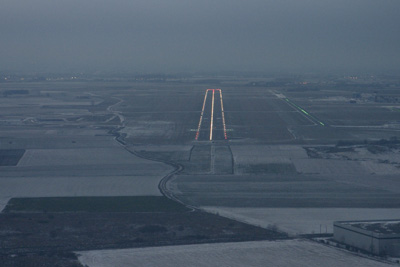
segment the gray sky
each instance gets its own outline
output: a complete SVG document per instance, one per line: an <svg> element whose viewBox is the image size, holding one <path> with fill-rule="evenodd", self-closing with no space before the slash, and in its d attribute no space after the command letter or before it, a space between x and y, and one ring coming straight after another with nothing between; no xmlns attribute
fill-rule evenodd
<svg viewBox="0 0 400 267"><path fill-rule="evenodd" d="M400 71L400 0L205 0L12 0L0 0L0 70L49 71L85 71L89 70L167 72L186 71L287 71L291 72L328 71Z"/></svg>

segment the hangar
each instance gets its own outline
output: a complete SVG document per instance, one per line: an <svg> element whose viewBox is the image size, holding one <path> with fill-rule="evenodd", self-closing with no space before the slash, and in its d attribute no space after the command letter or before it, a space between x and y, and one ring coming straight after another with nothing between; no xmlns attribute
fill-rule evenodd
<svg viewBox="0 0 400 267"><path fill-rule="evenodd" d="M378 255L387 255L396 257L400 257L400 220L384 220L374 221L342 221L334 222L334 239L338 242Z"/></svg>

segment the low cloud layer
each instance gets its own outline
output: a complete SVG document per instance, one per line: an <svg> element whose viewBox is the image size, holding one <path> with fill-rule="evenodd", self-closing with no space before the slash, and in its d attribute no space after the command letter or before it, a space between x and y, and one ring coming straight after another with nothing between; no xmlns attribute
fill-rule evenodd
<svg viewBox="0 0 400 267"><path fill-rule="evenodd" d="M345 71L363 72L368 71L395 71L400 69L400 15L400 0L373 1L369 0L252 0L248 1L236 0L172 0L168 1L154 0L117 0L113 1L97 0L34 0L4 0L0 6L0 70L49 71L140 71L157 72L234 70L239 71L288 71L292 72Z"/></svg>

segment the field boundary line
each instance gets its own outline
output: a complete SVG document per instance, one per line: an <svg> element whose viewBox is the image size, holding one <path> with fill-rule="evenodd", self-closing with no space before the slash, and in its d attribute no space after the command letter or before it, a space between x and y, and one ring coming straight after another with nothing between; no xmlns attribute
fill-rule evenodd
<svg viewBox="0 0 400 267"><path fill-rule="evenodd" d="M174 175L178 174L184 170L184 166L178 163L166 160L152 158L152 157L142 155L134 150L129 149L129 147L125 146L125 149L130 153L136 156L144 159L162 163L172 166L174 169L166 175L161 179L158 185L158 188L163 196L167 197L167 198L179 203L192 210L192 211L199 210L198 208L187 204L183 202L174 195L167 187L167 183Z"/></svg>
<svg viewBox="0 0 400 267"><path fill-rule="evenodd" d="M179 203L192 210L190 211L192 212L200 209L194 206L185 203L179 199L167 188L166 184L174 175L178 174L184 170L184 166L178 163L166 160L158 159L143 155L133 150L129 149L128 145L123 139L123 135L118 132L126 127L117 127L109 132L114 135L114 140L118 143L128 152L140 158L147 160L163 163L172 166L174 169L163 177L158 184L158 188L162 195L169 199Z"/></svg>

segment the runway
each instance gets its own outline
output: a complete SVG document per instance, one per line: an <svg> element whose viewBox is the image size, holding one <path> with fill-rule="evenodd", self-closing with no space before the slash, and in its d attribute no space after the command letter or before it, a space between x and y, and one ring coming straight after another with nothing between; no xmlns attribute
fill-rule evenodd
<svg viewBox="0 0 400 267"><path fill-rule="evenodd" d="M198 128L196 133L195 140L199 141L203 141L224 140L228 139L226 128L225 118L223 106L222 89L207 89L205 95L199 121Z"/></svg>

